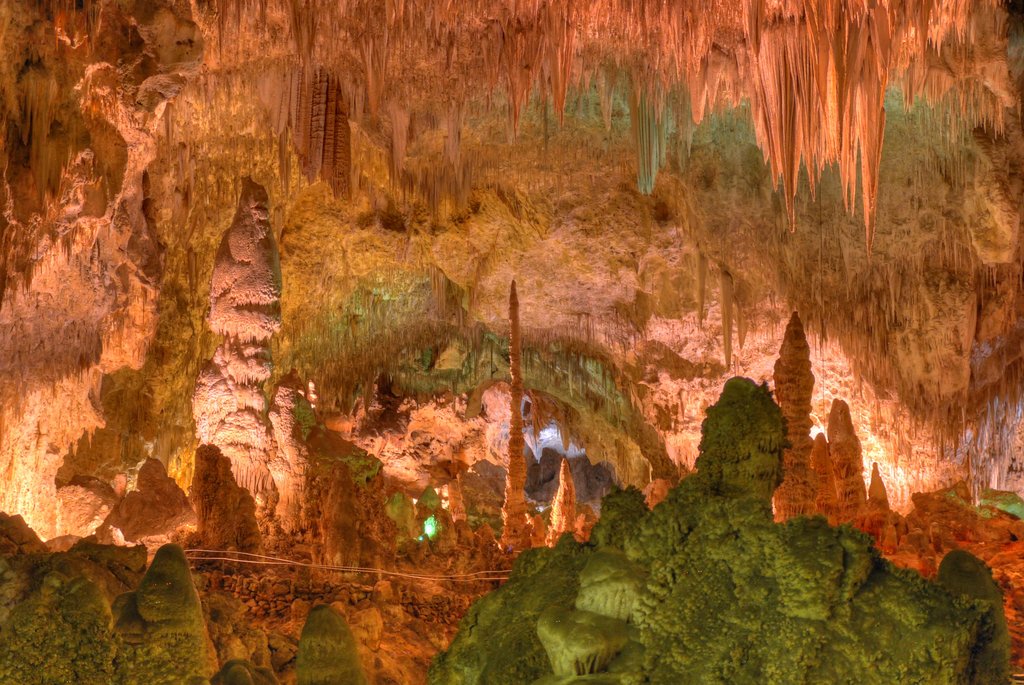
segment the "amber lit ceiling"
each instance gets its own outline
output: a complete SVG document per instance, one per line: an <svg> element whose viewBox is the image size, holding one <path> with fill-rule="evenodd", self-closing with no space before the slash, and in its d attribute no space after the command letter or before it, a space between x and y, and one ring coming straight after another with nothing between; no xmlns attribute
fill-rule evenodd
<svg viewBox="0 0 1024 685"><path fill-rule="evenodd" d="M850 399L872 454L906 488L936 485L973 469L978 477L1011 485L1021 380L1019 204L1024 165L1019 116L1019 19L994 0L716 2L599 0L213 1L10 1L0 6L0 201L0 468L13 482L52 481L72 473L113 473L150 453L187 469L195 433L186 397L217 344L205 321L213 254L234 210L244 176L266 186L281 256L283 321L273 354L282 374L295 365L342 411L384 371L404 379L410 393L477 390L494 340L504 335L508 282L517 277L527 338L538 359L531 382L567 414L592 454L638 476L689 459L702 411L729 374L768 374L790 308L799 308L814 338L818 405L837 395ZM429 348L462 350L472 373L424 378L404 363ZM33 495L14 494L0 505L53 518Z"/></svg>

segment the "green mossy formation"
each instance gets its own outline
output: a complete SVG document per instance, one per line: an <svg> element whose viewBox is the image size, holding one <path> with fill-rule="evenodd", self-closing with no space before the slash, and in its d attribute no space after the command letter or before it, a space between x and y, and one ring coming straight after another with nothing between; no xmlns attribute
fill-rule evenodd
<svg viewBox="0 0 1024 685"><path fill-rule="evenodd" d="M206 628L200 603L183 550L178 545L165 545L158 550L137 591L119 597L114 604L115 627L124 642L118 657L118 668L126 682L137 682L149 685L170 685L209 675L211 671Z"/></svg>
<svg viewBox="0 0 1024 685"><path fill-rule="evenodd" d="M982 632L986 643L974 662L974 683L1007 683L1010 676L1009 662L1011 653L1011 641L1003 606L1003 593L993 578L991 571L981 560L964 550L953 550L943 558L938 570L937 581L950 592L976 601L985 611Z"/></svg>
<svg viewBox="0 0 1024 685"><path fill-rule="evenodd" d="M508 584L474 604L450 649L436 658L429 682L435 685L480 685L581 683L719 683L732 685L847 684L990 685L1008 666L1008 654L1000 648L986 611L1003 616L994 595L983 605L882 560L866 536L848 527L833 528L820 518L797 518L779 526L772 519L771 496L780 481L785 434L783 419L768 390L746 379L731 379L703 422L698 472L678 485L653 512L643 508L639 493L624 491L608 496L589 545L533 551L520 557ZM564 626L585 622L589 613L606 617L585 642L551 639L565 634ZM539 629L553 658L538 664L537 653L527 648ZM599 675L586 673L597 662L605 667ZM975 586L976 568L966 573ZM564 673L571 662L577 674ZM620 645L624 630L630 643Z"/></svg>
<svg viewBox="0 0 1024 685"><path fill-rule="evenodd" d="M170 544L161 548L135 590L118 595L111 606L109 596L118 576L131 577L139 554L144 565L145 551L80 543L68 553L30 559L30 590L9 612L0 625L0 684L47 685L70 682L79 685L178 685L204 682L211 670L208 658L206 629L201 607L182 548Z"/></svg>
<svg viewBox="0 0 1024 685"><path fill-rule="evenodd" d="M75 683L81 685L106 685L114 680L117 643L111 631L111 614L109 605L96 585L83 577L72 579L54 572L47 575L38 591L14 608L0 629L0 683L31 685L51 685L55 683Z"/></svg>
<svg viewBox="0 0 1024 685"><path fill-rule="evenodd" d="M314 608L309 614L300 636L296 667L297 685L367 685L367 680L361 666L355 640L345 619L334 609L326 604Z"/></svg>
<svg viewBox="0 0 1024 685"><path fill-rule="evenodd" d="M531 549L522 553L516 560L511 578L502 587L474 604L462 622L458 636L449 649L438 656L431 665L429 682L436 685L472 685L479 684L508 685L529 683L551 672L551 666L546 652L537 634L537 624L542 612L548 609L572 609L579 586L579 575L590 556L590 549L564 536L554 548Z"/></svg>

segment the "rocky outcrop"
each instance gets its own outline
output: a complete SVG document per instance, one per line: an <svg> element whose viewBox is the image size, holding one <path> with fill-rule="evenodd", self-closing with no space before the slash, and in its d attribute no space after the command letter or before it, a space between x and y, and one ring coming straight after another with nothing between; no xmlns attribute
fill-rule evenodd
<svg viewBox="0 0 1024 685"><path fill-rule="evenodd" d="M199 376L193 397L193 412L199 443L217 446L230 461L237 482L253 495L261 509L274 512L279 495L269 467L274 450L263 384L271 375L269 340L279 328L281 280L277 249L270 224L267 192L247 177L243 182L236 213L217 250L210 289L209 325L213 332L225 338Z"/></svg>
<svg viewBox="0 0 1024 685"><path fill-rule="evenodd" d="M309 443L310 461L303 493L303 527L311 545L314 562L328 565L388 568L393 561L400 529L388 515L388 495L380 472L381 462L333 433L317 428L311 433Z"/></svg>
<svg viewBox="0 0 1024 685"><path fill-rule="evenodd" d="M853 522L866 503L866 497L861 446L855 431L847 402L837 399L833 401L828 420L828 446L830 465L830 477L831 490L834 495L834 508L829 517L832 522Z"/></svg>
<svg viewBox="0 0 1024 685"><path fill-rule="evenodd" d="M559 473L559 486L552 502L546 542L549 546L553 546L565 533L575 533L576 525L576 493L571 469L568 460L563 458Z"/></svg>
<svg viewBox="0 0 1024 685"><path fill-rule="evenodd" d="M115 508L120 504L118 495L110 485L99 479L86 476L75 476L69 483L56 489L59 502L58 513L58 529L76 537L86 537L96 532Z"/></svg>
<svg viewBox="0 0 1024 685"><path fill-rule="evenodd" d="M810 458L810 466L814 479L816 496L815 501L815 511L829 518L833 516L836 509L836 496L834 480L832 474L832 465L826 433L819 433L814 437Z"/></svg>
<svg viewBox="0 0 1024 685"><path fill-rule="evenodd" d="M163 463L156 459L150 458L145 461L137 474L136 487L117 503L105 521L105 527L117 529L124 540L131 542L143 542L150 538L167 538L177 529L183 526L195 526L198 521L186 495L172 478L168 477Z"/></svg>
<svg viewBox="0 0 1024 685"><path fill-rule="evenodd" d="M136 591L119 596L112 607L115 630L125 644L121 667L126 682L145 682L157 685L171 685L213 674L215 660L208 650L209 642L201 604L183 551L178 545L165 545L159 549Z"/></svg>
<svg viewBox="0 0 1024 685"><path fill-rule="evenodd" d="M784 450L783 482L776 491L774 501L776 518L781 521L797 516L814 513L816 494L815 479L810 464L812 441L809 434L811 426L810 412L815 378L811 372L810 349L805 336L802 323L797 313L793 312L786 329L779 355L774 367L774 390L775 398L786 420L788 447Z"/></svg>
<svg viewBox="0 0 1024 685"><path fill-rule="evenodd" d="M191 502L197 516L197 535L202 545L207 549L255 552L261 548L261 535L256 520L255 502L251 494L237 484L232 473L231 462L215 445L201 445L195 453L195 470L191 487Z"/></svg>
<svg viewBox="0 0 1024 685"><path fill-rule="evenodd" d="M7 557L19 554L35 554L47 552L47 548L32 529L28 526L20 515L8 515L0 512L0 555Z"/></svg>

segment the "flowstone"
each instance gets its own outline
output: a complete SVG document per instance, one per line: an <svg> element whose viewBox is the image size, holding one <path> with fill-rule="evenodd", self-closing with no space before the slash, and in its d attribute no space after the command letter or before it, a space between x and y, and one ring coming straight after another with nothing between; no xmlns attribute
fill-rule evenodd
<svg viewBox="0 0 1024 685"><path fill-rule="evenodd" d="M963 597L881 559L867 536L848 527L832 528L823 518L798 518L776 525L770 503L780 481L786 437L783 418L768 389L747 379L733 378L705 418L696 473L677 486L663 502L648 512L638 491L622 491L606 498L589 544L580 545L565 537L555 549L536 549L520 556L507 583L472 606L449 650L439 655L431 668L430 683L441 685L689 683L771 684L812 683L987 685L1009 659L997 644L994 615L1003 616L999 602Z"/></svg>

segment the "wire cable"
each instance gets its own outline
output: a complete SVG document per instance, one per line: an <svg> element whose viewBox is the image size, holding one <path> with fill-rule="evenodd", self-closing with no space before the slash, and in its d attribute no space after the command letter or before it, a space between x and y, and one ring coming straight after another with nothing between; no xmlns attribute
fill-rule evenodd
<svg viewBox="0 0 1024 685"><path fill-rule="evenodd" d="M275 566L287 566L338 572L376 574L415 580L425 580L459 582L487 582L508 580L510 570L490 570L456 574L421 574L371 567L348 566L316 564L266 555L235 551L200 549L188 549L184 552L193 562L212 561L224 561L252 565Z"/></svg>

